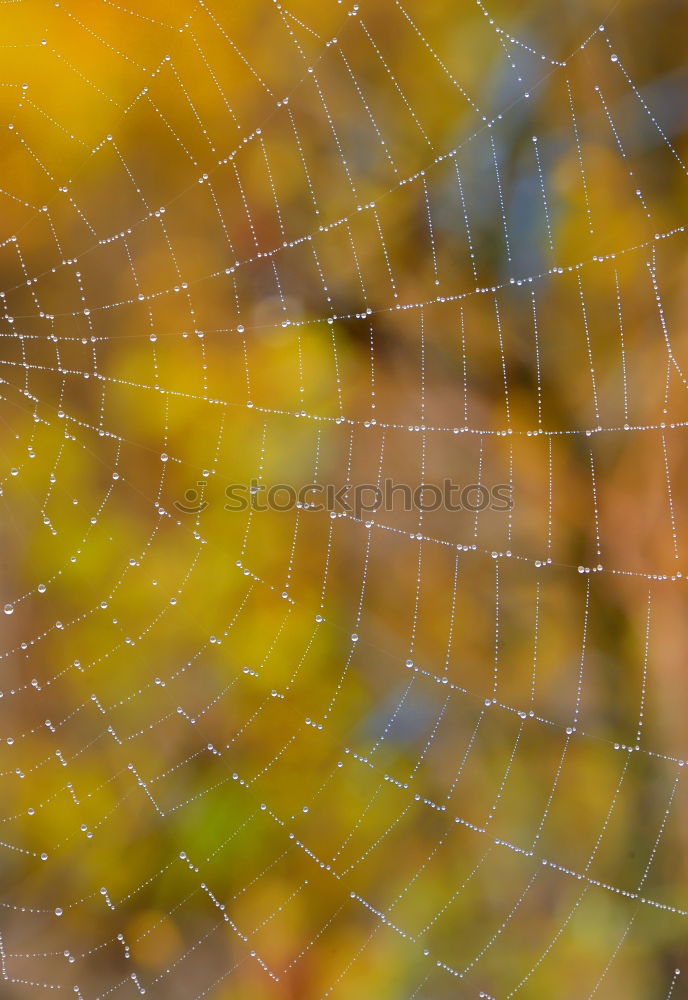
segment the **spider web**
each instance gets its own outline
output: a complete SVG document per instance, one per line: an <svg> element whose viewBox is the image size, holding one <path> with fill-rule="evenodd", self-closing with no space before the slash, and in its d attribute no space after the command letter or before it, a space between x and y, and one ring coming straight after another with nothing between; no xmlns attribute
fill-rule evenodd
<svg viewBox="0 0 688 1000"><path fill-rule="evenodd" d="M1 995L233 998L679 997L687 915L686 878L684 524L686 393L683 273L686 166L681 154L680 73L666 64L672 22L638 38L619 15L619 48L605 22L536 8L517 38L510 12L383 0L361 3L122 5L109 1L47 7L20 1L3 5L1 323L3 559ZM385 476L404 483L508 484L512 510L247 511L227 512L224 493L231 483L380 483ZM181 511L185 496L202 500L202 511Z"/></svg>

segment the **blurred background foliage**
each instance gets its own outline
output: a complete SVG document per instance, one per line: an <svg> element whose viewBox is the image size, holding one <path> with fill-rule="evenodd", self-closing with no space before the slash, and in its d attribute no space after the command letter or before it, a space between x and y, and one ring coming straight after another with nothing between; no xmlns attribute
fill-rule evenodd
<svg viewBox="0 0 688 1000"><path fill-rule="evenodd" d="M146 994L163 998L437 1000L450 997L664 999L685 953L688 800L681 769L686 750L685 488L686 344L685 222L686 134L685 5L670 2L473 4L372 2L140 3L23 0L2 5L1 133L2 605L2 773L3 997L19 998L59 987L86 998ZM226 512L223 493L230 483L375 482L380 475L404 482L510 483L512 512L377 512L368 522L310 511ZM201 488L206 508L196 517L174 505Z"/></svg>

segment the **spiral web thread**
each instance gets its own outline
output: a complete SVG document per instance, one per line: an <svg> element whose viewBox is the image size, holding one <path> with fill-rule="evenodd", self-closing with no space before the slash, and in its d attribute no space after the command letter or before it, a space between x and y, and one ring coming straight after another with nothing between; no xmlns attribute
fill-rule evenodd
<svg viewBox="0 0 688 1000"><path fill-rule="evenodd" d="M680 949L687 931L684 736L681 732L682 442L687 416L679 288L686 172L676 132L631 74L603 24L556 58L517 38L481 5L466 11L388 3L159 7L131 9L107 0L99 4L5 4L1 368L3 420L4 592L2 702L2 995L210 997L679 997ZM225 512L222 492L232 482L379 482L388 474L416 485L442 478L510 486L511 511L404 512ZM184 496L203 499L203 511L180 510Z"/></svg>

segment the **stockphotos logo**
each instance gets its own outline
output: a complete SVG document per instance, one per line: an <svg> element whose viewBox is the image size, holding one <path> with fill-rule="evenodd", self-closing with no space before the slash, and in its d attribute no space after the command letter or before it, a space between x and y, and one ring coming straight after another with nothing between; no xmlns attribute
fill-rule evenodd
<svg viewBox="0 0 688 1000"><path fill-rule="evenodd" d="M254 511L287 511L295 508L316 511L327 511L333 514L350 514L358 518L363 515L382 511L433 512L438 510L480 512L487 510L498 512L509 512L514 508L510 485L501 483L489 487L481 483L460 484L446 478L440 483L421 483L414 486L387 478L376 483L365 483L341 486L313 482L297 487L291 484L279 483L267 486L254 479L247 483L234 483L226 486L224 509L229 512ZM206 482L201 480L185 492L183 501L173 501L176 509L187 514L199 514L211 505L204 495Z"/></svg>

